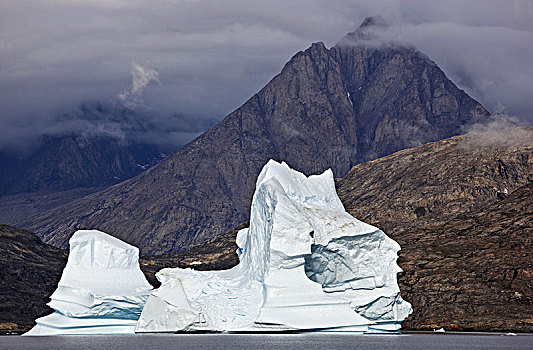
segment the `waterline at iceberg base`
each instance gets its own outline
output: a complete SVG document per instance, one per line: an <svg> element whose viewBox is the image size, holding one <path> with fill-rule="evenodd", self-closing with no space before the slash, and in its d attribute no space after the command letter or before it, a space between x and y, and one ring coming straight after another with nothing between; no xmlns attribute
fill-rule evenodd
<svg viewBox="0 0 533 350"><path fill-rule="evenodd" d="M238 232L237 241L240 263L232 269L219 271L198 271L190 269L164 268L156 274L162 286L153 292L146 288L147 281L129 277L141 273L138 264L123 272L133 283L126 296L116 296L113 290L96 294L90 289L82 289L98 300L114 299L117 305L95 308L94 303L76 314L58 304L54 292L50 305L57 311L53 314L37 320L38 324L28 335L55 334L95 334L89 323L107 332L126 333L134 331L138 333L159 332L216 331L225 332L318 331L365 333L398 333L402 322L411 312L410 304L402 300L396 279L397 273L401 271L396 262L399 245L377 228L357 220L346 212L336 193L332 171L328 170L320 175L307 176L290 168L287 164L270 160L259 174L252 203L249 227ZM94 286L94 282L80 281L89 278L98 280L98 273L107 274L106 269L93 274L79 274L79 284ZM84 231L87 236L94 232L96 241L103 239L127 245L98 231ZM85 245L86 252L84 256L99 257L93 250L105 245ZM70 270L74 271L70 257L63 276ZM106 268L112 271L114 262L108 262ZM60 318L45 323L47 317ZM121 298L133 301L127 306ZM102 311L108 307L114 311L109 313ZM58 327L62 322L71 326ZM71 256L73 251L73 242L71 238ZM123 329L121 322L127 322Z"/></svg>

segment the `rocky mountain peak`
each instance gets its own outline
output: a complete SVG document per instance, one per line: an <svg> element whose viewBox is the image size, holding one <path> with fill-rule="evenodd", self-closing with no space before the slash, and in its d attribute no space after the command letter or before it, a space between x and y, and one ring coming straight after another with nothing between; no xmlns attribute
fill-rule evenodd
<svg viewBox="0 0 533 350"><path fill-rule="evenodd" d="M373 33L374 30L378 28L386 28L387 24L385 20L379 16L374 17L367 17L356 30L345 35L336 45L348 45L361 44L365 41L369 41L376 38L376 37Z"/></svg>
<svg viewBox="0 0 533 350"><path fill-rule="evenodd" d="M55 245L65 247L69 236L78 228L97 227L141 248L144 254L156 254L172 252L210 239L247 219L258 172L269 159L287 162L292 167L307 174L320 173L331 167L336 177L343 177L355 164L379 158L399 150L461 134L472 125L489 120L489 114L482 106L457 87L436 65L429 63L427 57L412 48L390 46L338 45L329 49L319 42L296 54L266 86L218 124L153 168L128 181L46 213L20 222L20 226L30 228Z"/></svg>
<svg viewBox="0 0 533 350"><path fill-rule="evenodd" d="M374 26L386 26L386 23L384 19L380 16L372 16L370 17L366 17L365 19L359 27L359 29L362 29Z"/></svg>

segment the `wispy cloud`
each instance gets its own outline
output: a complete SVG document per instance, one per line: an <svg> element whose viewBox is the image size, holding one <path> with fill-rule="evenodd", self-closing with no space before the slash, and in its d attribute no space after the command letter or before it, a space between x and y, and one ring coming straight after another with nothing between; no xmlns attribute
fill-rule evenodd
<svg viewBox="0 0 533 350"><path fill-rule="evenodd" d="M133 110L145 107L143 96L143 92L148 85L152 82L155 82L161 84L156 70L145 67L137 63L133 63L131 72L132 78L132 84L130 88L122 92L118 96L118 98L122 103L125 108Z"/></svg>

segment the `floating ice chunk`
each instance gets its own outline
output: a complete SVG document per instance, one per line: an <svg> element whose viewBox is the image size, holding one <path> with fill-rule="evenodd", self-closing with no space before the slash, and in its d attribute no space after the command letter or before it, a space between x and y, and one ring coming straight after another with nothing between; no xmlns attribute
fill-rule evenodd
<svg viewBox="0 0 533 350"><path fill-rule="evenodd" d="M101 231L93 230L79 230L69 240L70 248L69 257L56 291L52 294L49 306L56 310L53 314L37 319L37 325L24 335L85 334L100 334L133 333L136 324L146 300L152 289L140 269L138 261L139 249Z"/></svg>

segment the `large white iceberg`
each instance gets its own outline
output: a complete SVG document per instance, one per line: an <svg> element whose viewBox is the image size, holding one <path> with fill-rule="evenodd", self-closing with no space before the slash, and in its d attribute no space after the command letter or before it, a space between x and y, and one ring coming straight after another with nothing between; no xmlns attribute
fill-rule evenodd
<svg viewBox="0 0 533 350"><path fill-rule="evenodd" d="M57 288L50 298L49 306L55 309L54 313L36 320L37 325L24 335L92 334L121 334L134 333L134 329L148 296L152 291L152 287L147 281L140 269L138 260L139 256L139 249L103 232L95 230L79 230L69 239L70 251L67 263Z"/></svg>
<svg viewBox="0 0 533 350"><path fill-rule="evenodd" d="M328 170L322 174L309 177L271 159L264 167L258 178L251 209L250 227L239 232L237 238L240 263L228 271L196 271L191 269L165 268L156 274L162 286L150 295L135 329L136 332L166 332L206 330L221 331L320 330L358 332L394 332L399 330L401 322L411 311L411 306L401 298L395 275L401 270L396 263L399 245L377 228L357 220L346 212L336 193L332 171Z"/></svg>

